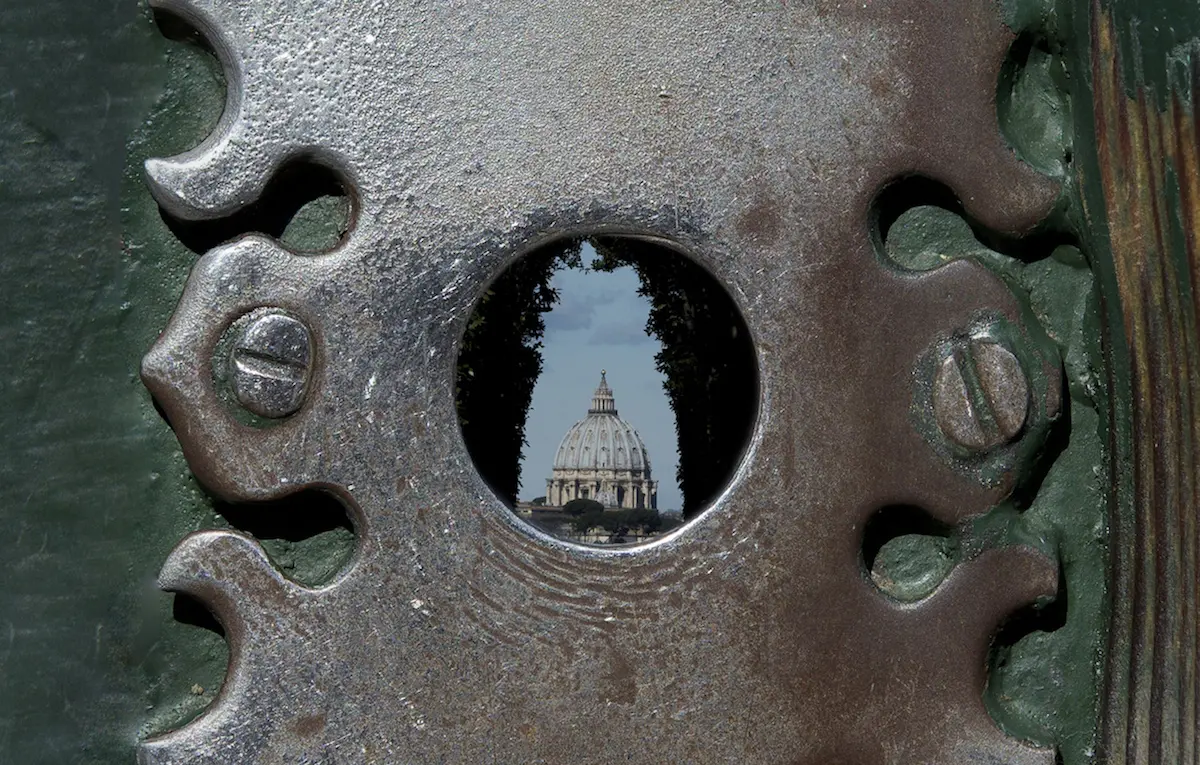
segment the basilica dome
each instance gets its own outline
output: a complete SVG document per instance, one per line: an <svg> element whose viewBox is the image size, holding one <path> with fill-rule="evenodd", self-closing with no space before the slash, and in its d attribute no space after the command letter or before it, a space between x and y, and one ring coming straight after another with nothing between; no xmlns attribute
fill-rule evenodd
<svg viewBox="0 0 1200 765"><path fill-rule="evenodd" d="M547 484L547 506L561 507L572 499L587 498L597 500L607 507L628 508L656 508L657 481L652 480L650 459L644 443L633 426L619 417L612 392L602 370L599 386L595 391L586 417L570 427L560 443Z"/></svg>
<svg viewBox="0 0 1200 765"><path fill-rule="evenodd" d="M646 478L650 478L649 458L643 441L634 428L627 422L619 418L612 392L606 381L606 373L602 370L600 383L593 396L591 405L585 418L577 422L567 431L557 450L553 466L554 470L629 470L642 472Z"/></svg>

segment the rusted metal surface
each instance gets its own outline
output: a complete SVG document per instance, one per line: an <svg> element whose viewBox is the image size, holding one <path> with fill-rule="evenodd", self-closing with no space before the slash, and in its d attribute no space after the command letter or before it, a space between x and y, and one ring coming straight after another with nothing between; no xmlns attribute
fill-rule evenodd
<svg viewBox="0 0 1200 765"><path fill-rule="evenodd" d="M1195 107L1200 79L1195 59L1181 61L1187 74L1165 96L1165 111L1144 87L1124 81L1116 33L1107 9L1092 5L1094 114L1104 209L1092 213L1107 220L1132 386L1132 518L1125 519L1117 505L1113 524L1113 576L1116 595L1110 638L1104 735L1107 763L1171 765L1200 763L1197 661L1200 656L1200 613L1197 509L1200 505L1200 326L1197 322L1196 296L1200 294L1200 146Z"/></svg>
<svg viewBox="0 0 1200 765"><path fill-rule="evenodd" d="M252 199L287 158L309 154L344 176L356 205L351 233L332 253L304 257L256 235L213 250L197 263L173 320L144 362L144 377L173 423L194 472L228 500L272 499L309 486L336 492L352 511L359 542L352 563L329 586L308 589L283 578L252 539L225 531L187 537L163 566L162 585L203 599L225 624L233 661L215 706L190 726L142 745L142 763L318 762L691 763L1050 763L1053 753L1004 736L982 703L990 635L1012 610L1055 591L1056 564L1025 548L993 548L960 563L928 598L901 604L877 590L862 562L863 527L886 506L912 505L953 526L1002 500L1012 481L983 481L937 452L914 423L914 371L956 332L986 319L1022 326L1015 298L987 271L963 260L923 274L897 272L882 258L871 204L883 186L914 172L951 186L978 222L1010 235L1029 229L1050 207L1056 188L1017 160L998 135L993 100L1000 63L1011 40L990 0L745 6L705 0L683 3L326 4L175 1L166 4L204 30L226 65L231 101L217 133L190 154L147 166L158 199L178 216L225 216ZM760 413L746 454L728 489L695 521L650 546L588 549L551 538L517 520L472 469L456 423L453 379L458 342L472 307L490 280L523 251L554 237L620 233L651 238L700 261L732 292L757 346ZM265 305L288 311L312 331L312 374L301 410L271 428L242 425L214 390L212 361L220 336L238 318ZM1051 359L1031 402L1057 400L1057 360Z"/></svg>

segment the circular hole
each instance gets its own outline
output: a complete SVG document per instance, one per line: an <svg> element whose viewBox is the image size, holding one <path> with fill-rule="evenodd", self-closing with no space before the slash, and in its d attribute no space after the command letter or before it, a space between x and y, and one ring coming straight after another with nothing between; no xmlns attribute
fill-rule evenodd
<svg viewBox="0 0 1200 765"><path fill-rule="evenodd" d="M523 521L551 535L580 544L613 545L647 542L695 518L728 484L746 447L757 411L758 389L755 355L747 326L729 293L702 266L661 242L631 236L557 240L519 258L490 285L475 306L463 338L458 363L457 407L465 444L480 475Z"/></svg>

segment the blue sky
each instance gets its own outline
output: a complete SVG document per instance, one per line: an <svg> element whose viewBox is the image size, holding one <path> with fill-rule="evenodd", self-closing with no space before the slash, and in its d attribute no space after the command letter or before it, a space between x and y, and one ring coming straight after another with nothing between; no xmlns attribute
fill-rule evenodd
<svg viewBox="0 0 1200 765"><path fill-rule="evenodd" d="M675 477L677 461L674 417L663 389L663 377L655 368L654 357L661 346L644 332L650 303L636 293L640 282L632 269L624 268L611 273L565 270L557 272L552 283L559 292L559 304L547 315L543 354L543 370L535 386L525 434L528 444L522 462L520 498L525 501L544 494L557 446L568 428L585 415L604 368L620 415L640 433L650 454L654 479L658 480L658 507L663 510L681 507L681 496ZM590 262L593 252L585 243L582 255L583 263Z"/></svg>

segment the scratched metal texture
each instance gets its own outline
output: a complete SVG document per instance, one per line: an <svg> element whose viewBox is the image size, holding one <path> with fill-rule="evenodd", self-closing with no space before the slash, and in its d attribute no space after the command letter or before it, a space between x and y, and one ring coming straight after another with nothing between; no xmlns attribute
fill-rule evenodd
<svg viewBox="0 0 1200 765"><path fill-rule="evenodd" d="M998 132L993 93L1011 37L991 1L801 2L780 8L712 2L327 3L278 0L254 2L163 2L203 32L227 69L229 100L218 130L192 152L146 165L155 196L175 216L199 219L226 217L254 200L281 165L298 158L327 165L343 178L355 206L349 235L331 252L303 256L255 234L208 252L195 267L174 317L144 362L143 376L170 419L194 472L228 500L262 500L313 487L336 493L351 510L359 542L352 561L331 584L310 589L283 578L254 540L230 531L186 537L163 566L162 586L201 598L223 622L232 651L229 674L217 702L196 722L140 746L141 763L399 762L988 763L1052 763L1053 753L1004 736L982 704L989 636L1010 612L1056 590L1056 564L1024 547L995 548L961 563L928 598L902 605L877 590L863 569L863 526L884 506L916 505L950 525L986 511L1012 489L1011 473L985 479L935 449L920 429L921 367L955 333L984 321L1022 327L1017 302L995 276L963 260L923 274L901 272L882 258L872 202L889 181L916 173L946 184L979 223L1007 236L1029 231L1050 209L1057 187L1017 160ZM455 421L454 376L457 345L472 307L490 280L523 251L558 237L598 234L648 236L708 267L741 306L758 352L759 408L754 433L729 488L693 523L652 545L608 550L573 546L524 526L486 487L471 465ZM278 306L309 324L314 341L313 376L303 409L274 427L246 426L214 389L213 354L226 327L260 306ZM1032 402L1040 424L1057 413L1057 360L1046 360Z"/></svg>

